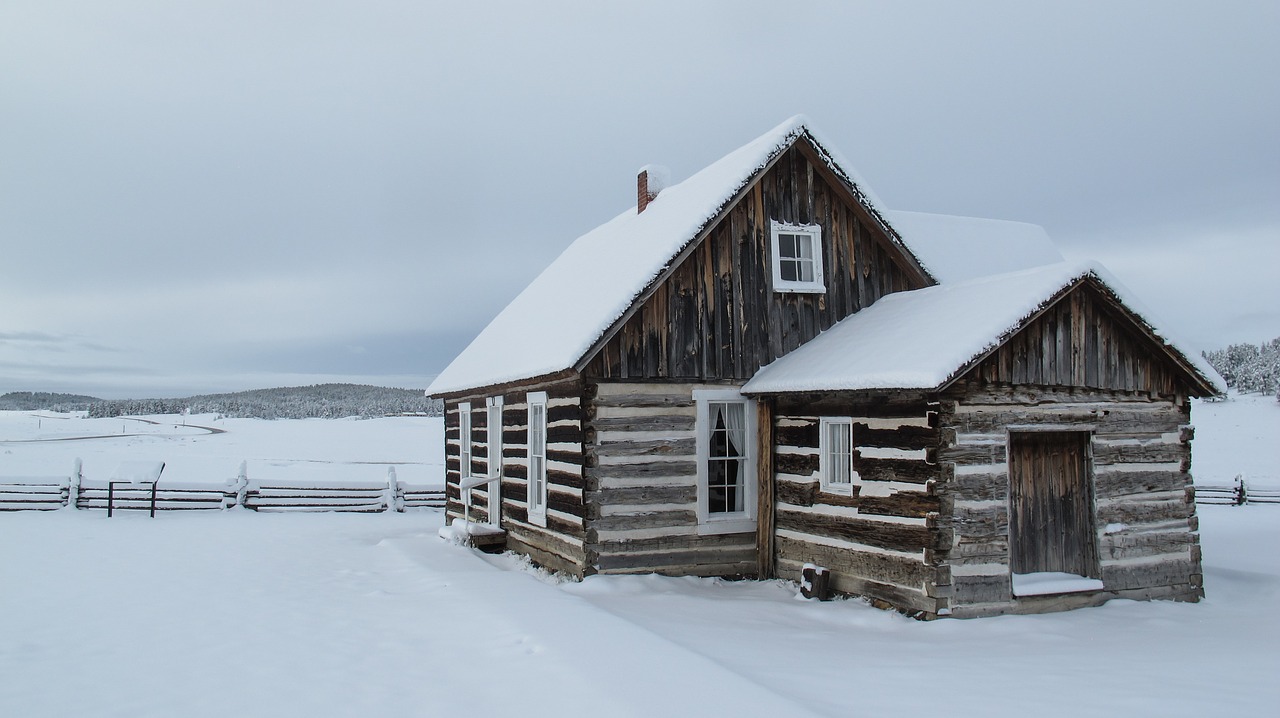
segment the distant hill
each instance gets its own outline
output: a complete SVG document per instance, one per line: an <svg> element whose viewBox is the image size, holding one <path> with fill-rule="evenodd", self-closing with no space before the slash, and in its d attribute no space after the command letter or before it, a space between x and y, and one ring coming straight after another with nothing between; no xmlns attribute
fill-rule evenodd
<svg viewBox="0 0 1280 718"><path fill-rule="evenodd" d="M82 395L42 392L10 392L0 396L0 410L21 411L48 410L66 412L87 410L92 403L104 401L98 398Z"/></svg>
<svg viewBox="0 0 1280 718"><path fill-rule="evenodd" d="M263 389L231 393L202 395L173 399L145 399L103 400L94 397L34 392L15 392L0 396L0 409L19 410L47 409L61 411L87 410L89 415L96 418L144 414L214 413L229 417L258 418L337 418L353 416L376 417L418 413L439 416L442 403L425 398L423 390L390 388L350 384L322 384L310 386Z"/></svg>

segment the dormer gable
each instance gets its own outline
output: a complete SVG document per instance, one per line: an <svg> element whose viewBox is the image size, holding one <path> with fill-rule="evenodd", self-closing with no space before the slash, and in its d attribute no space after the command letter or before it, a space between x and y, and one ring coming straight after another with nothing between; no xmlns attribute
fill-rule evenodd
<svg viewBox="0 0 1280 718"><path fill-rule="evenodd" d="M577 366L592 379L681 379L703 381L750 379L758 369L804 344L841 319L870 305L886 294L928 286L934 282L879 215L878 208L826 164L823 148L803 132L761 171L690 244ZM664 200L660 196L648 211L652 211Z"/></svg>

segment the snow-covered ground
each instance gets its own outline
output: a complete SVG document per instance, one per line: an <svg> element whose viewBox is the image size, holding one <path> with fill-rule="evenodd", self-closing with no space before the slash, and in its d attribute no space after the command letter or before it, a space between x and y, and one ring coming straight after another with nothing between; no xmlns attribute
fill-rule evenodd
<svg viewBox="0 0 1280 718"><path fill-rule="evenodd" d="M1202 485L1231 484L1237 475L1241 475L1250 487L1280 490L1280 410L1280 404L1275 397L1259 394L1234 395L1226 402L1194 402L1191 419L1196 428L1196 437L1193 443L1193 474L1197 483Z"/></svg>
<svg viewBox="0 0 1280 718"><path fill-rule="evenodd" d="M246 511L146 514L70 510L0 514L0 714L19 716L206 716L667 715L832 716L943 713L950 715L1264 715L1276 709L1280 634L1280 506L1201 506L1200 513L1208 598L1200 604L1113 602L1103 607L1051 615L921 623L853 601L804 602L787 582L732 582L654 577L592 577L581 583L559 582L508 556L486 556L437 539L440 513L261 515ZM372 422L205 422L232 430L220 436L156 429L166 436L0 445L0 474L41 473L44 460L69 464L77 456L108 473L120 458L157 458L217 477L244 459L287 471L372 468L379 477L392 460L438 472L439 420L384 420L382 434L356 439ZM1243 399L1195 408L1197 475L1269 477L1280 416L1265 400ZM15 435L22 416L2 416L0 440L41 438L46 427ZM1257 427L1257 439L1242 439L1239 427Z"/></svg>
<svg viewBox="0 0 1280 718"><path fill-rule="evenodd" d="M394 467L400 481L418 484L443 484L443 427L440 418L402 417L371 419L283 419L279 420L229 419L207 414L186 416L166 415L103 419L92 419L56 413L0 411L0 477L8 475L52 476L70 474L76 458L82 459L84 477L104 481L123 460L154 460L167 462L162 480L219 483L235 477L243 461L250 479L328 482L358 481L385 482L388 467Z"/></svg>

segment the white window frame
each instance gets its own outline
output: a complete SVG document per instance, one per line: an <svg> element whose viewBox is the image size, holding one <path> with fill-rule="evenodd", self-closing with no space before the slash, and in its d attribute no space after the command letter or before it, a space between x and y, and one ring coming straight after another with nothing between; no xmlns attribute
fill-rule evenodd
<svg viewBox="0 0 1280 718"><path fill-rule="evenodd" d="M464 521L470 521L471 493L471 488L463 488L471 475L472 449L472 427L471 406L470 402L460 402L458 406L459 418L459 477L460 497L463 507L462 511Z"/></svg>
<svg viewBox="0 0 1280 718"><path fill-rule="evenodd" d="M705 535L755 531L757 526L758 477L757 472L757 419L756 402L743 396L735 389L693 390L697 413L696 433L698 496L697 512L698 522L697 533ZM742 449L743 511L730 513L710 513L709 465L711 438L711 404L725 402L741 403L744 407L744 421L745 445Z"/></svg>
<svg viewBox="0 0 1280 718"><path fill-rule="evenodd" d="M489 518L488 524L497 527L501 525L502 504L501 485L503 462L503 445L502 441L503 429L503 396L495 396L486 398L486 422L487 444L487 473L490 479L487 487L489 504L488 514Z"/></svg>
<svg viewBox="0 0 1280 718"><path fill-rule="evenodd" d="M853 466L855 452L853 442L854 436L853 421L851 417L820 417L819 455L819 465L820 490L825 493L852 496L860 478ZM847 427L847 441L845 447L836 447L831 440L832 427ZM849 471L847 476L837 476L843 466ZM838 451L843 455L839 458L834 455Z"/></svg>
<svg viewBox="0 0 1280 718"><path fill-rule="evenodd" d="M816 224L800 225L771 220L771 261L773 288L774 292L793 293L825 293L823 257L822 228ZM793 280L782 279L782 263L784 259L781 254L781 241L780 236L786 234L808 238L812 255L813 277L811 281Z"/></svg>
<svg viewBox="0 0 1280 718"><path fill-rule="evenodd" d="M527 394L528 411L526 451L528 459L527 482L527 514L529 523L543 527L547 527L547 506L548 494L546 457L547 435L547 392L531 392ZM541 419L535 422L535 406L541 410ZM535 439L539 438L540 432L540 446L535 446Z"/></svg>
<svg viewBox="0 0 1280 718"><path fill-rule="evenodd" d="M503 400L502 396L486 398L486 420L488 464L487 475L492 478L500 477L502 473L502 437L503 431L502 420Z"/></svg>

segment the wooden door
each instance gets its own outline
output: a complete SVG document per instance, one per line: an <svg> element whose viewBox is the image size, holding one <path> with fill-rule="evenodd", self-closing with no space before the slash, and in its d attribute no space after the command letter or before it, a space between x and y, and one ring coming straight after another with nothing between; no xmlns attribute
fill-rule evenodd
<svg viewBox="0 0 1280 718"><path fill-rule="evenodd" d="M1092 486L1087 460L1089 432L1020 432L1010 434L1009 470L1010 474L1010 552L1011 572L1017 574L1059 572L1094 578L1100 578L1097 555Z"/></svg>

